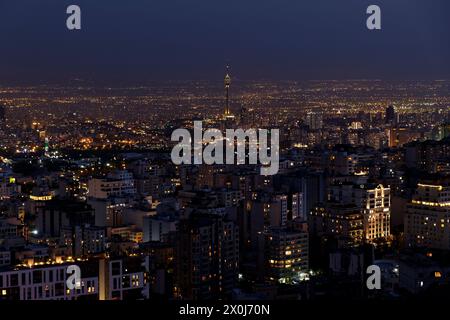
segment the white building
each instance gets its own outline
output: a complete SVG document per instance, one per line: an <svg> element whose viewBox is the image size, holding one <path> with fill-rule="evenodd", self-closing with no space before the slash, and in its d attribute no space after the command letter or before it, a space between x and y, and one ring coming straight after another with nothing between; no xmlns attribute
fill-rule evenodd
<svg viewBox="0 0 450 320"><path fill-rule="evenodd" d="M93 198L102 199L106 199L110 197L119 197L126 196L135 195L137 191L136 190L132 173L123 170L121 171L116 171L108 174L106 178L93 178L88 181L88 197Z"/></svg>
<svg viewBox="0 0 450 320"><path fill-rule="evenodd" d="M334 185L330 189L329 201L342 204L353 204L360 208L361 212L363 215L363 231L366 241L372 242L378 239L389 239L391 234L390 229L391 212L390 205L390 188L382 185L366 184L357 185L352 183L342 183L344 184Z"/></svg>
<svg viewBox="0 0 450 320"><path fill-rule="evenodd" d="M148 297L147 285L144 278L144 270L139 259L125 262L121 260L94 260L60 264L55 261L47 264L34 264L19 266L7 271L0 272L0 300L76 300L81 299L104 300L124 300L128 299L135 300ZM81 289L71 289L67 287L66 281L72 273L67 273L68 266L74 264L81 268Z"/></svg>
<svg viewBox="0 0 450 320"><path fill-rule="evenodd" d="M98 291L98 277L94 276L90 277L83 277L83 271L81 280L82 288L75 290L71 290L67 288L66 281L68 276L67 271L68 265L49 265L40 267L26 267L22 269L0 272L0 300L74 300L81 296L96 295Z"/></svg>

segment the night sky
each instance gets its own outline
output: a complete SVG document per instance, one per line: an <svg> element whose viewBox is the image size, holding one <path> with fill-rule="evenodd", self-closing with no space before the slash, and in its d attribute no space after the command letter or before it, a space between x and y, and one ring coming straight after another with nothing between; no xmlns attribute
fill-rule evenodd
<svg viewBox="0 0 450 320"><path fill-rule="evenodd" d="M78 78L113 84L160 80L222 79L226 63L231 63L234 79L293 79L297 80L322 79L450 79L450 0L444 0L216 0L0 0L0 84L63 81ZM66 27L66 6L77 3L82 9L82 31L69 31ZM382 12L382 31L370 31L366 29L366 7L371 4L380 5Z"/></svg>

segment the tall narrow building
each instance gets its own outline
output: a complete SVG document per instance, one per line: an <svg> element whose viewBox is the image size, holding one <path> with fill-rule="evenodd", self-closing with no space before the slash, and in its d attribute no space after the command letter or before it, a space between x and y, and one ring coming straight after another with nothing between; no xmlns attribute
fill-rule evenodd
<svg viewBox="0 0 450 320"><path fill-rule="evenodd" d="M227 71L224 80L225 89L226 97L226 103L224 112L224 116L227 117L231 115L230 110L230 93L231 77L229 73L229 66L227 66Z"/></svg>
<svg viewBox="0 0 450 320"><path fill-rule="evenodd" d="M238 227L232 222L218 215L212 215L196 213L192 213L188 219L183 219L178 223L175 249L175 295L176 299L199 300L224 299L231 296L232 289L237 285L239 266L239 236Z"/></svg>
<svg viewBox="0 0 450 320"><path fill-rule="evenodd" d="M397 123L397 115L395 109L392 105L391 105L387 107L385 113L385 123L387 124L396 125Z"/></svg>
<svg viewBox="0 0 450 320"><path fill-rule="evenodd" d="M3 128L6 124L5 107L2 105L0 105L0 128Z"/></svg>

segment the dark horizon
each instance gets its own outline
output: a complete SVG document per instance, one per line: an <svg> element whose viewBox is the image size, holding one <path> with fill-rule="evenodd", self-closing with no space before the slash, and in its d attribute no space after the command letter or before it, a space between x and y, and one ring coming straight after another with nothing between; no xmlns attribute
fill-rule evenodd
<svg viewBox="0 0 450 320"><path fill-rule="evenodd" d="M271 81L344 79L435 80L450 79L450 65L447 60L450 55L450 23L445 13L450 11L450 3L446 1L407 0L387 1L349 0L343 5L330 0L312 1L297 4L287 0L238 1L230 0L224 5L198 0L188 1L172 0L136 1L126 4L115 0L90 2L85 0L67 1L42 0L37 3L31 0L7 1L0 3L0 35L4 44L0 54L0 84L51 83L63 83L79 78L98 83L119 84L174 80L211 80L222 79L226 64L231 64L234 79L262 79ZM80 5L82 13L82 30L70 31L65 27L66 7L71 4ZM382 30L370 31L365 27L366 9L371 4L380 5L382 13Z"/></svg>
<svg viewBox="0 0 450 320"><path fill-rule="evenodd" d="M166 80L113 81L89 79L65 79L38 81L12 81L4 82L0 81L0 88L47 88L88 89L115 89L119 90L122 89L127 90L127 89L167 87L182 87L194 84L204 85L211 88L216 88L222 91L223 83L223 79L219 77L215 79L188 79ZM262 79L245 79L233 78L233 87L232 92L238 92L244 90L246 86L258 83L272 85L292 85L305 86L323 83L363 83L365 82L374 84L379 83L385 85L389 84L394 85L398 85L411 83L445 83L446 88L450 86L450 79Z"/></svg>

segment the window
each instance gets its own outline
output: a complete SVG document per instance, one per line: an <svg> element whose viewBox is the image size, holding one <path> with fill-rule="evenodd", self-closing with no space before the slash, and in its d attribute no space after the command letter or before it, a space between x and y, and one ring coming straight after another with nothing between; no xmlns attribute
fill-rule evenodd
<svg viewBox="0 0 450 320"><path fill-rule="evenodd" d="M11 274L10 279L10 286L16 286L20 285L18 283L18 274Z"/></svg>
<svg viewBox="0 0 450 320"><path fill-rule="evenodd" d="M40 270L35 270L37 271L33 271L33 284L43 283L42 282L42 271Z"/></svg>
<svg viewBox="0 0 450 320"><path fill-rule="evenodd" d="M60 281L65 280L64 273L64 269L60 269L59 272L59 278L58 280Z"/></svg>
<svg viewBox="0 0 450 320"><path fill-rule="evenodd" d="M62 283L56 283L55 286L55 296L63 296L64 294L64 283L60 282Z"/></svg>
<svg viewBox="0 0 450 320"><path fill-rule="evenodd" d="M112 265L112 275L117 275L121 274L121 271L120 262L113 262Z"/></svg>
<svg viewBox="0 0 450 320"><path fill-rule="evenodd" d="M123 276L122 279L122 288L129 288L130 286L130 277L128 276Z"/></svg>

